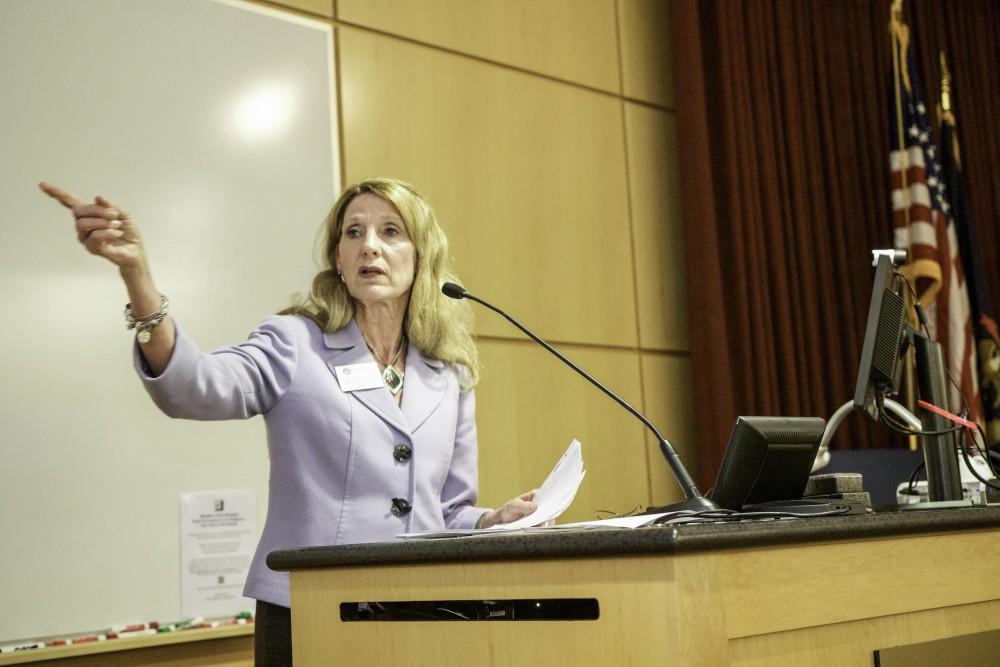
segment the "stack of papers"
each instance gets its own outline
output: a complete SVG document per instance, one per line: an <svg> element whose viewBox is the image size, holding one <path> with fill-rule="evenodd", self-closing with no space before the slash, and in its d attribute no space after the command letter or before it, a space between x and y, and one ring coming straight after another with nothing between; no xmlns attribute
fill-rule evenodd
<svg viewBox="0 0 1000 667"><path fill-rule="evenodd" d="M460 530L432 531L399 534L397 537L408 539L446 537L503 533L540 525L553 520L562 514L571 504L585 475L580 442L574 439L536 493L533 501L538 508L531 514L506 524L499 524L487 529L479 530L474 529Z"/></svg>
<svg viewBox="0 0 1000 667"><path fill-rule="evenodd" d="M512 530L539 525L555 519L569 508L585 475L580 443L574 439L536 493L534 500L537 506L536 512L509 523L496 525L486 530Z"/></svg>
<svg viewBox="0 0 1000 667"><path fill-rule="evenodd" d="M551 528L564 529L616 528L637 528L651 524L658 519L666 515L666 513L659 513L657 514L648 514L627 516L598 520L556 525Z"/></svg>

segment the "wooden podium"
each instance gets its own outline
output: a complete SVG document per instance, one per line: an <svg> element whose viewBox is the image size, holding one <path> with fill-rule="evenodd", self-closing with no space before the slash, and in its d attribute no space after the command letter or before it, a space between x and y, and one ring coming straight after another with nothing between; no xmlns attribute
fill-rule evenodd
<svg viewBox="0 0 1000 667"><path fill-rule="evenodd" d="M294 664L299 665L511 665L515 667L569 665L874 665L877 650L882 665L892 664L893 648L967 636L966 647L991 642L995 660L1000 631L1000 508L967 508L781 521L592 531L551 531L430 541L308 548L272 552L269 566L291 571ZM565 598L598 600L597 620L468 620L341 621L341 603L384 602L547 600ZM934 645L911 653L928 656ZM956 649L938 644L952 658Z"/></svg>

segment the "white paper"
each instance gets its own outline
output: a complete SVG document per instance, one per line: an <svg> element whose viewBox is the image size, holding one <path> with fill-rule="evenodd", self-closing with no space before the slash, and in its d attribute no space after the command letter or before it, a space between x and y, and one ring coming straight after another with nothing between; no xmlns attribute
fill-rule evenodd
<svg viewBox="0 0 1000 667"><path fill-rule="evenodd" d="M571 504L585 475L582 458L582 448L579 442L574 439L538 490L534 498L537 508L533 513L515 521L505 524L500 524L484 530L458 530L430 531L400 534L396 536L407 539L500 534L535 526L553 520L562 514Z"/></svg>
<svg viewBox="0 0 1000 667"><path fill-rule="evenodd" d="M572 523L553 526L550 528L561 529L613 528L635 528L644 526L650 524L657 519L667 514L664 513L656 514L638 515Z"/></svg>
<svg viewBox="0 0 1000 667"><path fill-rule="evenodd" d="M253 490L230 490L188 493L180 495L181 577L182 616L186 617L201 616L207 617L233 615L243 611L253 611L255 602L242 594L256 542L256 498Z"/></svg>
<svg viewBox="0 0 1000 667"><path fill-rule="evenodd" d="M585 475L580 443L574 439L537 492L534 499L538 509L531 514L506 524L499 524L488 529L492 531L509 530L539 525L559 517L571 504Z"/></svg>

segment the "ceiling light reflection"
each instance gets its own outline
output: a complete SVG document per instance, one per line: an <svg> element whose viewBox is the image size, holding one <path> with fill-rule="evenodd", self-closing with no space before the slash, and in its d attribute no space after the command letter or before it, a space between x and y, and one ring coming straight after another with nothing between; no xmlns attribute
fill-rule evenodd
<svg viewBox="0 0 1000 667"><path fill-rule="evenodd" d="M287 125L295 106L295 96L288 85L268 84L256 88L243 96L237 103L235 111L235 124L238 132L245 140L252 141L264 140L275 136Z"/></svg>

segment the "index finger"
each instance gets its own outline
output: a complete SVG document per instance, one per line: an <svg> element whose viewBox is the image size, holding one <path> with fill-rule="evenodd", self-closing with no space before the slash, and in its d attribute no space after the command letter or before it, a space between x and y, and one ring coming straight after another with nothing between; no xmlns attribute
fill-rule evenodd
<svg viewBox="0 0 1000 667"><path fill-rule="evenodd" d="M39 183L39 187L44 193L58 201L67 208L71 208L83 204L84 202L68 192L60 188L43 181Z"/></svg>

